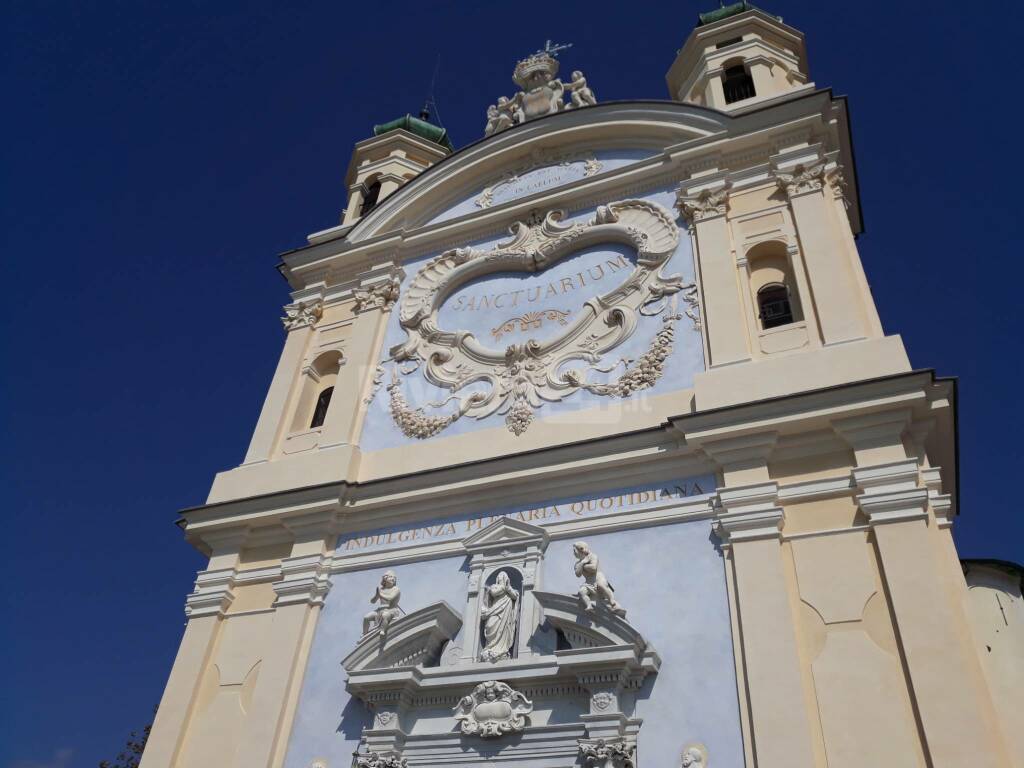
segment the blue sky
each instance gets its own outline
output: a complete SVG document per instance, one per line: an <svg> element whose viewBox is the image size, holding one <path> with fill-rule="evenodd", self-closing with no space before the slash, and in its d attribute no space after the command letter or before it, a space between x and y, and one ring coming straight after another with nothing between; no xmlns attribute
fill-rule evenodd
<svg viewBox="0 0 1024 768"><path fill-rule="evenodd" d="M274 269L277 253L301 244L307 233L333 225L344 205L343 179L353 143L371 135L372 125L419 109L440 53L436 93L440 117L458 147L482 135L486 105L511 90L513 62L551 39L575 43L562 59L585 72L599 99L666 98L664 74L706 3L409 3L59 2L14 0L4 4L1 55L4 88L0 228L7 296L0 309L5 423L2 461L5 685L0 711L0 768L78 768L115 755L128 732L148 721L170 668L183 625L182 602L201 563L173 525L177 510L203 501L214 473L240 462L284 338L278 316L287 288ZM807 35L813 80L849 96L866 230L858 242L886 330L902 334L915 366L960 377L961 517L954 528L962 555L1022 560L1020 513L1007 489L1020 470L1020 240L1018 132L1012 116L1019 62L1004 33L1021 20L1020 4L764 2Z"/></svg>

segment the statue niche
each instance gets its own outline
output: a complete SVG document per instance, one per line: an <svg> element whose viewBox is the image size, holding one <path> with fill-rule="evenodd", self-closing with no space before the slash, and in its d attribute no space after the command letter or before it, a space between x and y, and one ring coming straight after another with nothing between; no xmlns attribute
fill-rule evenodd
<svg viewBox="0 0 1024 768"><path fill-rule="evenodd" d="M515 569L507 568L496 571L489 579L481 595L481 607L480 611L482 640L481 660L494 662L513 657L519 620L522 577Z"/></svg>
<svg viewBox="0 0 1024 768"><path fill-rule="evenodd" d="M457 570L453 563L452 578L466 578L466 597L462 613L441 601L392 618L383 637L371 630L341 662L347 675L345 688L373 714L372 725L364 725L355 768L401 768L401 759L418 768L457 766L485 768L496 754L518 768L549 768L553 765L581 765L585 768L635 768L637 739L643 722L635 709L647 678L658 673L661 657L625 618L589 547L579 547L575 555L586 596L541 591L549 531L512 517L500 517L461 541L467 561ZM382 579L381 592L397 588L396 579Z"/></svg>

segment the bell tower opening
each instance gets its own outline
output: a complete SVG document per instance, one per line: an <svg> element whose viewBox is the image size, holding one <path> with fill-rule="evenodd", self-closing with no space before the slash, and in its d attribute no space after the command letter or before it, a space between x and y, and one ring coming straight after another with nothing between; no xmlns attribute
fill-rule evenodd
<svg viewBox="0 0 1024 768"><path fill-rule="evenodd" d="M726 105L754 97L756 93L754 81L746 67L741 61L727 66L724 70L723 89Z"/></svg>

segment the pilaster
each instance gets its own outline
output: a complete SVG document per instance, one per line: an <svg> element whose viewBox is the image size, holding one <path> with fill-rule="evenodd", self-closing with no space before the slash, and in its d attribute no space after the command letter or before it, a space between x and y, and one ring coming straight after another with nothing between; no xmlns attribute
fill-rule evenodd
<svg viewBox="0 0 1024 768"><path fill-rule="evenodd" d="M187 596L185 610L187 621L183 638L162 696L139 768L173 768L182 748L203 675L215 651L224 616L234 599L232 590L237 572L238 554L245 537L245 532L232 532L211 537L212 552L208 569L198 573L192 593Z"/></svg>
<svg viewBox="0 0 1024 768"><path fill-rule="evenodd" d="M278 363L243 464L252 464L267 461L272 453L286 415L285 410L304 355L314 331L314 327L322 315L323 307L319 299L306 302L299 302L285 306L282 321L287 332L284 348Z"/></svg>
<svg viewBox="0 0 1024 768"><path fill-rule="evenodd" d="M840 222L832 215L830 193L838 169L835 163L825 158L819 146L813 146L782 153L771 158L774 176L779 187L789 200L811 287L813 299L825 346L868 337L866 311L843 239L838 230Z"/></svg>
<svg viewBox="0 0 1024 768"><path fill-rule="evenodd" d="M330 558L324 554L324 539L330 534L332 518L330 514L319 514L286 523L296 536L291 556L281 562L281 579L272 585L276 594L274 618L249 712L245 722L245 731L241 740L236 764L243 768L276 767L282 763L291 723L289 705L301 683L304 671L302 662L311 641L319 611L330 588L329 570Z"/></svg>
<svg viewBox="0 0 1024 768"><path fill-rule="evenodd" d="M695 237L703 299L710 368L742 362L750 359L749 339L730 234L726 217L728 209L729 181L705 181L683 184L677 191L677 207L691 223L691 230Z"/></svg>
<svg viewBox="0 0 1024 768"><path fill-rule="evenodd" d="M991 702L977 656L964 638L965 620L949 590L933 535L928 529L929 488L919 486L917 459L898 461L859 467L851 470L859 506L871 526L891 603L899 640L927 752L936 768L951 768L968 763L979 766L1008 766L1002 740L994 721Z"/></svg>
<svg viewBox="0 0 1024 768"><path fill-rule="evenodd" d="M716 531L729 551L740 629L738 641L741 645L756 764L760 768L810 768L815 765L811 726L803 689L801 663L795 628L797 619L792 612L782 556L781 533L786 518L778 501L778 485L772 481L720 489L717 500L721 510L714 523Z"/></svg>
<svg viewBox="0 0 1024 768"><path fill-rule="evenodd" d="M339 374L335 389L339 396L333 399L325 422L320 449L353 443L360 426L365 397L374 378L371 372L375 369L379 350L385 334L390 311L399 298L400 283L405 273L399 268L387 265L381 269L364 276L359 287L353 291L356 316L352 334L348 346L348 362Z"/></svg>

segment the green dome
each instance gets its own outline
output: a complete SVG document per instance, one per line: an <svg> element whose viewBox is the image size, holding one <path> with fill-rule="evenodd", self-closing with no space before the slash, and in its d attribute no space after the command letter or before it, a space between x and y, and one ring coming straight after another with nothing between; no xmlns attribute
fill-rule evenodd
<svg viewBox="0 0 1024 768"><path fill-rule="evenodd" d="M393 130L402 129L441 146L451 151L455 151L446 130L422 119L407 114L402 117L373 127L374 135L378 136Z"/></svg>
<svg viewBox="0 0 1024 768"><path fill-rule="evenodd" d="M739 1L698 15L698 26L708 25L721 20L744 12L750 10L762 10L744 0Z"/></svg>

